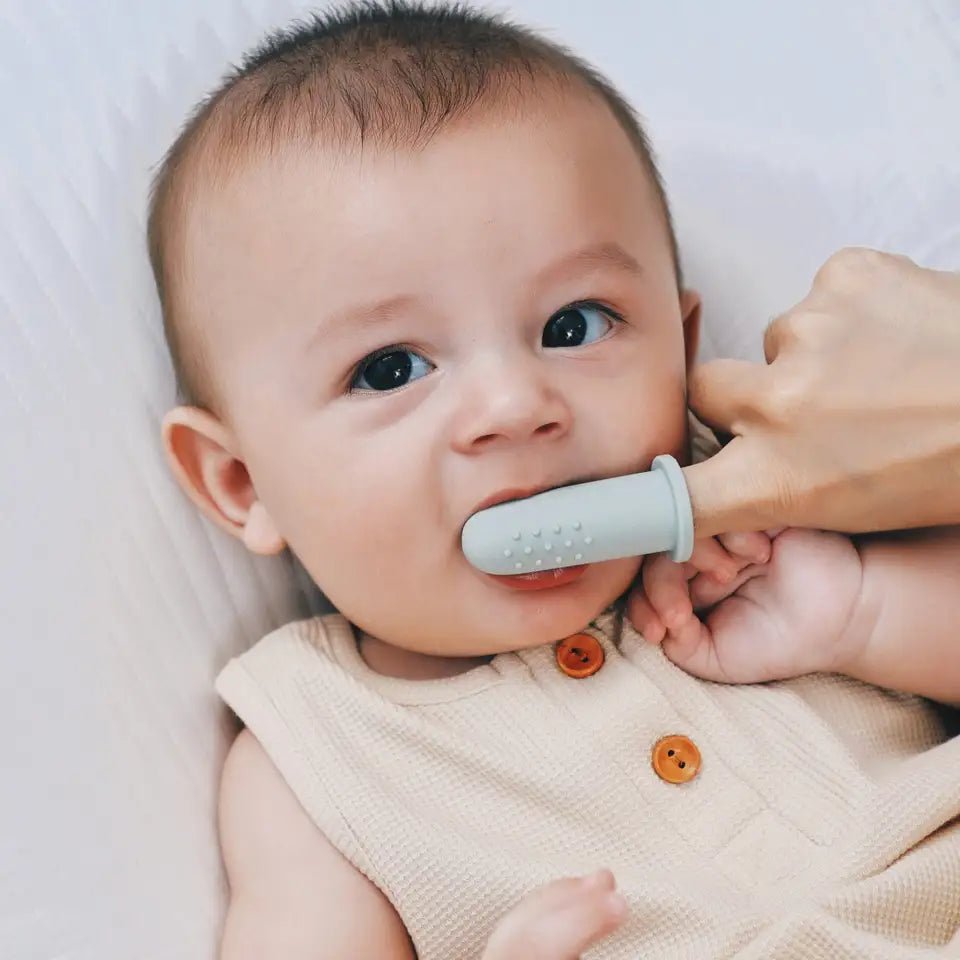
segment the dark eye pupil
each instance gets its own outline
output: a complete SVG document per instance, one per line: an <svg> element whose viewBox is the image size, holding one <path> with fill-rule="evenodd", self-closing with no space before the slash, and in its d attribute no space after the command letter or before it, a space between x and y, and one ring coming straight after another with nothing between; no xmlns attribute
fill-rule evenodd
<svg viewBox="0 0 960 960"><path fill-rule="evenodd" d="M395 351L377 357L366 366L363 371L363 377L372 389L379 390L391 390L404 384L409 376L412 368L412 363L409 351Z"/></svg>
<svg viewBox="0 0 960 960"><path fill-rule="evenodd" d="M372 389L378 391L389 391L404 385L410 377L413 365L410 350L396 350L378 356L365 365L360 372L360 378ZM551 317L544 329L542 336L542 346L547 347L563 347L578 346L584 342L587 329L587 321L581 309L576 307L563 310Z"/></svg>
<svg viewBox="0 0 960 960"><path fill-rule="evenodd" d="M577 346L582 343L585 336L587 324L582 312L578 309L567 309L553 316L544 329L542 340L542 346L549 347Z"/></svg>

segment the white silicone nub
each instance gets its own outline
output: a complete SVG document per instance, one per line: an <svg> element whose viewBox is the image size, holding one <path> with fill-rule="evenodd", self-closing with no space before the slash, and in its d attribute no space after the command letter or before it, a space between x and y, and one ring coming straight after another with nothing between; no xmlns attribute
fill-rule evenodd
<svg viewBox="0 0 960 960"><path fill-rule="evenodd" d="M691 504L681 468L674 458L665 454L654 459L651 471L562 487L523 499L499 504L470 516L463 528L460 541L465 555L472 565L485 572L500 575L521 574L607 560L669 551L674 562L685 562L693 550L693 520Z"/></svg>

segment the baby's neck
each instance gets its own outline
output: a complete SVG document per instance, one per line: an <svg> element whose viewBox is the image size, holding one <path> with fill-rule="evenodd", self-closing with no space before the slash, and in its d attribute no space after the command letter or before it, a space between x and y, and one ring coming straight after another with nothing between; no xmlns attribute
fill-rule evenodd
<svg viewBox="0 0 960 960"><path fill-rule="evenodd" d="M406 650L388 644L361 631L358 631L358 649L361 656L371 670L386 676L415 680L437 679L455 676L491 661L492 656L472 657L439 657Z"/></svg>

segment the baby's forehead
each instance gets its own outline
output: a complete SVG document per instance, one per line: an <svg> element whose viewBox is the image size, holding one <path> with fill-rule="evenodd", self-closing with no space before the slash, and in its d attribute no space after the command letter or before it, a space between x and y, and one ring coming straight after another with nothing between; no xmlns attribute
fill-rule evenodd
<svg viewBox="0 0 960 960"><path fill-rule="evenodd" d="M456 252L466 255L477 244L507 245L525 232L536 242L551 229L570 247L598 221L615 225L640 215L649 220L657 197L641 159L604 106L586 101L575 106L568 101L550 113L530 111L510 116L491 111L440 131L427 144L415 148L368 142L362 150L323 143L291 144L264 157L252 157L217 185L198 184L186 258L198 269L213 243L224 257L229 251L242 261L255 252L265 261L339 263L348 247L360 253L382 243L376 255L397 260Z"/></svg>
<svg viewBox="0 0 960 960"><path fill-rule="evenodd" d="M272 144L268 151L247 149L237 156L227 144L220 155L197 164L190 175L192 202L199 207L221 195L223 209L241 211L254 206L262 213L268 212L261 203L246 204L242 201L265 194L282 202L294 190L303 198L301 209L327 188L335 191L337 199L362 195L369 190L371 173L375 170L381 183L396 174L396 189L411 189L410 171L420 167L435 178L419 184L439 197L459 188L471 177L479 178L491 161L490 139L508 129L512 156L488 173L505 179L522 170L548 176L547 168L602 161L615 142L622 157L629 157L629 166L650 178L653 196L656 190L643 156L603 102L585 90L578 96L557 96L550 101L540 97L524 105L493 103L477 107L469 114L436 130L430 138L414 143L387 138L344 141L341 137L320 135ZM590 139L594 153L574 154L572 141L578 135Z"/></svg>

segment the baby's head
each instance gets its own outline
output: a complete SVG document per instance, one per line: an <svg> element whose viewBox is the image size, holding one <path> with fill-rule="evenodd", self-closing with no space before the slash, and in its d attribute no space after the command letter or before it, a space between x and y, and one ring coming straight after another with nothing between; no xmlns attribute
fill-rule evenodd
<svg viewBox="0 0 960 960"><path fill-rule="evenodd" d="M150 207L150 250L183 402L164 419L163 436L171 466L184 489L207 516L260 554L290 548L341 613L374 637L405 649L447 656L488 654L546 643L577 631L628 587L640 564L637 558L594 564L577 581L547 590L519 591L471 567L460 550L460 528L481 503L504 491L523 492L647 469L657 453L686 457L685 382L697 341L698 298L681 287L669 213L646 141L626 104L587 65L526 31L464 8L433 10L390 4L325 15L268 39L196 112L158 170Z"/></svg>

